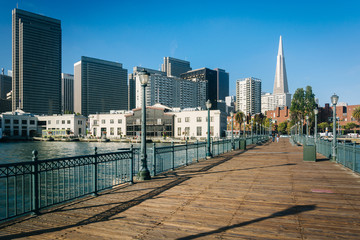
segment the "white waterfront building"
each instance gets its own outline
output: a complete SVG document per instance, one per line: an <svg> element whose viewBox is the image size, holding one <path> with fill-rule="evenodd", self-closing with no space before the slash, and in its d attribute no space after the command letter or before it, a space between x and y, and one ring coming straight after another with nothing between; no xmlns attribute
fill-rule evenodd
<svg viewBox="0 0 360 240"><path fill-rule="evenodd" d="M5 112L0 115L0 140L4 135L4 137L17 138L23 138L35 136L37 131L37 126L38 120L33 114L27 113L21 110L17 110L13 112Z"/></svg>
<svg viewBox="0 0 360 240"><path fill-rule="evenodd" d="M208 120L208 110L199 110L199 108L194 108L192 109L185 109L178 112L174 109L174 137L182 139L192 139L205 140L207 136ZM224 136L226 129L226 113L222 112L219 110L210 110L210 135L216 139Z"/></svg>
<svg viewBox="0 0 360 240"><path fill-rule="evenodd" d="M245 113L246 115L249 114L253 115L254 114L260 113L261 109L261 80L256 78L251 77L249 78L239 79L236 83L236 111L241 111Z"/></svg>
<svg viewBox="0 0 360 240"><path fill-rule="evenodd" d="M93 114L89 115L90 130L89 135L98 138L119 139L126 136L126 115L133 113L130 111L110 111L109 113Z"/></svg>
<svg viewBox="0 0 360 240"><path fill-rule="evenodd" d="M72 136L77 137L86 135L86 124L87 118L81 115L71 114L57 115L37 116L39 122L42 122L46 125L41 125L45 128L42 132L42 136L64 136L64 137L68 136Z"/></svg>

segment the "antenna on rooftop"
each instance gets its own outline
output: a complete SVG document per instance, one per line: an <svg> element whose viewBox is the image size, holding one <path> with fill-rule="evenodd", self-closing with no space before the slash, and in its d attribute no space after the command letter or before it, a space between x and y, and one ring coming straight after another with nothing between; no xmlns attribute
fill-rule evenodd
<svg viewBox="0 0 360 240"><path fill-rule="evenodd" d="M16 4L16 8L18 8L18 1Z"/></svg>

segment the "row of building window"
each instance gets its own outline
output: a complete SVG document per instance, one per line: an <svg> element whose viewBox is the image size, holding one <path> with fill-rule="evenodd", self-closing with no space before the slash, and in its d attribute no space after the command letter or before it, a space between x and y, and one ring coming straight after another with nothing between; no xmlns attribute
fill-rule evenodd
<svg viewBox="0 0 360 240"><path fill-rule="evenodd" d="M98 125L98 120L93 120L93 125ZM106 124L106 119L102 119L101 122L101 124ZM115 123L114 119L110 119L110 124L114 124ZM118 119L118 123L121 124L122 124L122 119Z"/></svg>
<svg viewBox="0 0 360 240"><path fill-rule="evenodd" d="M109 129L109 133L110 135L114 135L115 131L115 128L114 127L110 127ZM101 135L106 135L107 133L107 128L101 128ZM120 127L118 128L117 129L117 134L118 136L122 135L122 132ZM93 135L96 136L97 134L97 128L94 128L93 131Z"/></svg>
<svg viewBox="0 0 360 240"><path fill-rule="evenodd" d="M178 136L184 135L185 136L189 136L190 134L190 127L185 127L183 132L182 133L182 128L180 127L179 126L177 130L178 132ZM196 129L196 136L202 136L202 128L201 126L197 126ZM214 134L214 127L212 126L210 126L210 135L213 136Z"/></svg>
<svg viewBox="0 0 360 240"><path fill-rule="evenodd" d="M61 120L61 124L66 124L64 123L68 124L71 124L71 120ZM78 120L78 124L81 125L82 125L82 120ZM56 120L56 124L60 124L60 120ZM48 124L51 124L51 120L48 120Z"/></svg>
<svg viewBox="0 0 360 240"><path fill-rule="evenodd" d="M196 122L202 122L202 117L196 117ZM185 122L190 122L190 117L185 117ZM182 119L181 118L177 118L177 122L180 123L182 122ZM210 122L214 122L214 117L210 117ZM205 122L209 121L208 120L208 117L205 117Z"/></svg>
<svg viewBox="0 0 360 240"><path fill-rule="evenodd" d="M19 122L19 119L13 119L13 124L19 124L20 120ZM10 124L11 122L11 120L9 119L5 119L5 124ZM24 124L28 124L28 120L21 120L21 122L24 126ZM30 125L35 125L35 120L31 120L29 121ZM3 119L0 119L0 126L1 124L1 120Z"/></svg>

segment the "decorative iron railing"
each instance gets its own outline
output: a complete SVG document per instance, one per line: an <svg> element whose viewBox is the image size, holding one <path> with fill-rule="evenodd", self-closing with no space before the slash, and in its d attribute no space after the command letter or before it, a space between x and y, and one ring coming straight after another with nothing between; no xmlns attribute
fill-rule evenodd
<svg viewBox="0 0 360 240"><path fill-rule="evenodd" d="M119 149L119 152L105 153L98 154L96 147L94 155L88 155L64 158L45 160L38 160L37 153L34 149L32 161L7 164L0 164L0 207L0 221L5 220L28 213L39 213L39 210L91 194L97 195L99 191L105 190L124 183L133 182L133 176L138 173L140 166L140 148L132 148ZM187 144L157 147L154 143L152 147L147 149L147 161L149 170L152 176L170 170L196 162L206 157L207 146L207 142L198 142L191 144ZM232 146L231 139L223 139L225 140L211 141L211 149L213 157L232 150ZM255 136L246 138L246 144L248 145L262 141L266 141L267 136ZM234 142L235 149L239 149L241 139L237 138Z"/></svg>
<svg viewBox="0 0 360 240"><path fill-rule="evenodd" d="M344 143L338 141L335 146L336 156L336 162L339 163L355 172L360 173L360 146L355 143L350 143L342 142ZM319 138L319 136L316 140L316 151L321 154L328 158L332 158L332 141L327 139ZM312 136L308 137L304 136L294 135L292 137L292 141L302 145L315 145L315 140Z"/></svg>

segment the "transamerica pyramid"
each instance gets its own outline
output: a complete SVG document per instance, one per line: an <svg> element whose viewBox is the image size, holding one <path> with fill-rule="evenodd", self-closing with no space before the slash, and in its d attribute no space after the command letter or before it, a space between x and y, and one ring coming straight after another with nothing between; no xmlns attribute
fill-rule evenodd
<svg viewBox="0 0 360 240"><path fill-rule="evenodd" d="M277 59L276 70L274 83L273 94L274 95L289 93L288 86L286 70L285 63L285 59L283 50L282 37L283 36L280 36L278 52Z"/></svg>

